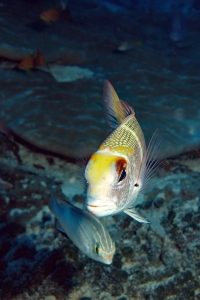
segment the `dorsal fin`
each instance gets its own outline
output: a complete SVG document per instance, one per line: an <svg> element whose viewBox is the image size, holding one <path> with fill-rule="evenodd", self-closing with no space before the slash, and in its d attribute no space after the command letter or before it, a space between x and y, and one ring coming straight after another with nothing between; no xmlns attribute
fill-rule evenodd
<svg viewBox="0 0 200 300"><path fill-rule="evenodd" d="M106 118L111 132L117 128L123 121L126 117L133 114L134 116L134 109L127 103L125 101L119 100L118 96L110 82L106 79L104 83L103 93L104 103L106 114Z"/></svg>

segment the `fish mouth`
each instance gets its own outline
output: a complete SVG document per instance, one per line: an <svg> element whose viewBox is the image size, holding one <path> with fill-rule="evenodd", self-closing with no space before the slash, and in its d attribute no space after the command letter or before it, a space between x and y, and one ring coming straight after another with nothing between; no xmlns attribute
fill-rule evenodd
<svg viewBox="0 0 200 300"><path fill-rule="evenodd" d="M112 264L113 258L113 254L109 253L111 254L105 254L99 257L90 256L91 258L106 265L108 265Z"/></svg>
<svg viewBox="0 0 200 300"><path fill-rule="evenodd" d="M88 204L87 207L88 210L94 214L99 217L109 215L113 213L116 209L116 206L104 205L99 206L99 205Z"/></svg>
<svg viewBox="0 0 200 300"><path fill-rule="evenodd" d="M112 263L113 259L113 255L109 254L111 255L106 255L104 258L104 262L106 265L110 265Z"/></svg>
<svg viewBox="0 0 200 300"><path fill-rule="evenodd" d="M90 212L99 217L101 217L113 214L117 209L117 207L116 203L115 203L108 198L103 198L91 197L91 196L87 198L86 202L87 208Z"/></svg>

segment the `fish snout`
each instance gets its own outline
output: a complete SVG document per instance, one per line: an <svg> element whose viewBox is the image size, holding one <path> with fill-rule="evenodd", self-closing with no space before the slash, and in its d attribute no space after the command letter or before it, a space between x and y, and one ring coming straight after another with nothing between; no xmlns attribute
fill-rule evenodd
<svg viewBox="0 0 200 300"><path fill-rule="evenodd" d="M104 256L104 262L106 265L110 265L112 262L113 258L113 254L108 254Z"/></svg>
<svg viewBox="0 0 200 300"><path fill-rule="evenodd" d="M96 199L92 198L88 198L87 201L87 208L90 212L99 217L109 215L115 212L117 208L116 204L112 201L110 200Z"/></svg>

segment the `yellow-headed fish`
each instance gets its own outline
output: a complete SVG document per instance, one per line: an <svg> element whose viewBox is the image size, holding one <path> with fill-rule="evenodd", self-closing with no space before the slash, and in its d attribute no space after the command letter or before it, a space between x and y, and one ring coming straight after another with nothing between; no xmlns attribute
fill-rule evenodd
<svg viewBox="0 0 200 300"><path fill-rule="evenodd" d="M87 183L87 193L86 204L89 211L99 217L108 215L112 215L123 211L139 222L147 222L133 207L137 196L147 188L149 180L160 165L161 159L160 153L161 139L157 133L154 134L147 150L144 137L141 127L135 117L134 109L127 103L119 99L112 85L107 81L104 82L104 101L109 125L112 131L108 137L101 145L97 151L90 158L85 170L85 175Z"/></svg>

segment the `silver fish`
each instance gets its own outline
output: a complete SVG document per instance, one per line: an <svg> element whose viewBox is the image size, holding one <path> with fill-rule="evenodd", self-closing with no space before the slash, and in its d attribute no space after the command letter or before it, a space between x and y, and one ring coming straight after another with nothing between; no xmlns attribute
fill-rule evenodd
<svg viewBox="0 0 200 300"><path fill-rule="evenodd" d="M108 123L112 132L95 153L90 158L85 170L85 176L87 184L87 196L86 201L87 209L98 217L115 214L123 211L138 221L148 223L134 208L134 203L139 194L143 192L148 186L149 181L159 167L161 162L160 153L160 148L162 143L159 135L155 132L147 150L144 137L141 127L136 119L133 108L123 101L119 99L112 85L107 81L104 82L104 101L108 119Z"/></svg>
<svg viewBox="0 0 200 300"><path fill-rule="evenodd" d="M58 229L66 234L79 249L85 254L91 258L102 263L107 264L111 264L115 251L115 244L112 240L109 233L100 221L94 216L88 212L73 206L65 201L61 201L58 203L55 197L52 192L51 201L50 199L49 208L57 219L60 225Z"/></svg>

